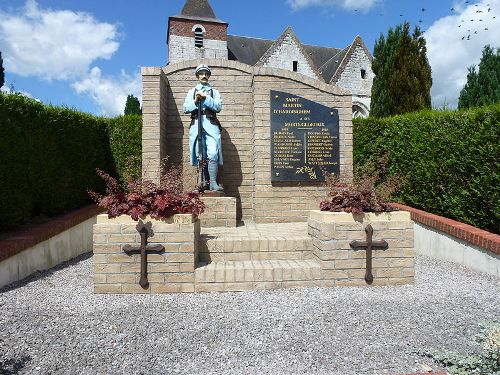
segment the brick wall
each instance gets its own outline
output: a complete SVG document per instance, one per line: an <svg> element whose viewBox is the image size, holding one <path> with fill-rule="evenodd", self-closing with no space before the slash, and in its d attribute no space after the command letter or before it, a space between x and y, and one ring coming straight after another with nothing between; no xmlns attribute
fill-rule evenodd
<svg viewBox="0 0 500 375"><path fill-rule="evenodd" d="M97 221L93 228L94 244L93 253L94 289L95 293L133 293L146 294L188 292L194 292L195 268L197 261L197 253L200 229L200 222L189 215L176 215L172 218L162 221L150 219L144 219L146 223L152 222L152 235L148 240L148 245L160 244L166 248L163 254L148 254L147 259L147 277L150 285L145 289L139 285L140 273L140 254L128 256L123 250L124 245L131 245L137 247L141 242L140 236L137 230L138 223L127 216L123 216L113 219L108 219L106 215L99 215Z"/></svg>
<svg viewBox="0 0 500 375"><path fill-rule="evenodd" d="M206 32L204 36L207 39L218 40L223 41L227 41L227 24L195 20L177 19L171 18L169 25L170 26L169 33L169 37L174 36L172 35L193 37L193 27L196 25L202 25L205 29Z"/></svg>
<svg viewBox="0 0 500 375"><path fill-rule="evenodd" d="M165 149L165 123L167 114L165 81L160 68L142 68L143 81L142 100L143 126L142 139L142 154L143 178L159 182L160 166L161 159Z"/></svg>
<svg viewBox="0 0 500 375"><path fill-rule="evenodd" d="M377 214L371 213L356 215L340 212L332 213L328 212L312 211L308 220L309 232L313 239L313 252L321 263L323 287L342 286L361 286L366 285L365 277L366 267L366 250L353 250L349 244L354 240L366 241L365 227L370 223L373 228L373 240L387 240L388 250L378 250L374 249L372 255L373 285L391 285L410 284L414 282L415 271L414 267L415 257L413 223L410 218L410 212L394 212Z"/></svg>
<svg viewBox="0 0 500 375"><path fill-rule="evenodd" d="M286 222L307 220L308 210L317 208L319 201L327 195L325 187L319 185L305 186L290 184L271 184L270 113L270 89L288 92L339 110L340 124L340 166L341 178L352 179L352 143L351 96L349 92L293 72L278 69L252 67L238 62L225 60L192 60L166 66L160 74L157 68L143 68L144 84L149 87L154 78L150 75L153 69L164 78L166 92L155 91L146 97L148 110L144 113L144 119L147 123L143 139L151 139L151 143L143 144L143 175L154 175L158 172L150 167L157 165L152 158L170 155L172 161L183 164L184 174L184 188L188 190L196 185L196 168L189 165L188 137L190 116L183 114L183 102L188 91L197 83L193 70L200 62L209 65L213 71L211 84L222 93L223 103L222 111L218 116L222 125L222 143L224 158L224 168L222 179L227 196L235 197L237 204L237 219L248 219L260 222ZM158 103L166 101L165 122L159 134L164 134L165 149L160 152L154 148L153 138L161 119L154 110L154 94Z"/></svg>
<svg viewBox="0 0 500 375"><path fill-rule="evenodd" d="M169 53L169 63L171 64L186 60L199 59L205 58L206 59L218 58L223 59L228 59L227 38L227 24L213 23L204 21L200 21L180 19L171 19L169 23L169 39L168 43ZM193 27L197 25L202 25L205 30L203 47L201 48L195 46Z"/></svg>

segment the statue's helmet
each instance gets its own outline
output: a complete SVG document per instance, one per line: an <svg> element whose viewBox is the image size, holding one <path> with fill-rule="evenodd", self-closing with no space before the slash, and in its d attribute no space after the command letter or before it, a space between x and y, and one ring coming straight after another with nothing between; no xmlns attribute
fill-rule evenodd
<svg viewBox="0 0 500 375"><path fill-rule="evenodd" d="M198 65L195 71L196 76L201 71L206 71L210 74L211 74L211 70L210 69L207 65L203 64Z"/></svg>

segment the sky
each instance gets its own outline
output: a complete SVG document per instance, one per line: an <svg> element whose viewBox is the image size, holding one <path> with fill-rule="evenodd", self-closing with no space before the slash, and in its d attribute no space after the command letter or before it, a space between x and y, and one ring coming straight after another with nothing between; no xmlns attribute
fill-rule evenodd
<svg viewBox="0 0 500 375"><path fill-rule="evenodd" d="M141 99L141 84L140 67L167 65L166 29L168 17L179 14L186 0L0 0L0 45L5 71L5 84L2 91L14 90L48 104L68 107L97 115L115 116L123 113L127 95L132 94ZM340 48L348 46L359 34L372 54L376 40L390 28L407 21L423 30L427 43L427 55L433 72L432 101L435 108L456 108L459 92L466 83L467 67L479 64L483 48L487 43L494 48L500 47L500 0L212 0L208 0L218 18L229 23L228 34L276 40L289 25L303 44Z"/></svg>

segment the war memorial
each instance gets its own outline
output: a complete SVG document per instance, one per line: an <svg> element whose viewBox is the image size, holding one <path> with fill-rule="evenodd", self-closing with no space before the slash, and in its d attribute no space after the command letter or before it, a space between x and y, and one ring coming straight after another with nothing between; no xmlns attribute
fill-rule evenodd
<svg viewBox="0 0 500 375"><path fill-rule="evenodd" d="M166 160L181 167L183 189L199 194L206 207L202 215L178 214L162 219L124 215L111 218L95 203L0 240L0 374L224 374L447 375L445 368L455 365L498 368L500 285L500 236L467 224L400 204L397 211L359 214L320 211L320 203L330 193L324 177L332 174L349 183L353 178L353 118L369 116L373 76L370 53L359 36L343 49L304 45L289 27L275 40L229 35L227 22L218 19L207 0L186 0L184 7L167 21L168 63L142 68L142 175L145 180L160 181ZM0 100L0 120L6 114ZM13 113L22 119L23 107Z"/></svg>
<svg viewBox="0 0 500 375"><path fill-rule="evenodd" d="M261 56L260 63L253 65L227 58L232 53L228 43L227 24L217 19L207 1L187 1L180 15L169 18L169 65L162 67L142 67L143 85L143 178L159 181L163 159L183 165L184 187L194 186L193 177L197 176L206 210L200 217L177 215L165 222L153 222L146 219L138 225L128 217L109 219L102 214L94 228L94 268L95 293L223 292L294 287L328 287L346 285L397 285L414 283L413 223L408 212L354 215L345 213L319 212L319 203L329 193L324 183L327 173L349 181L353 174L352 137L353 97L350 90L324 80L315 67L311 56L289 29ZM148 254L147 245L138 232L146 223L151 227L147 240L150 244L163 247L163 252ZM196 144L202 121L206 163L209 167L198 165L203 156ZM359 82L364 84L369 65L357 68ZM136 248L136 255L125 254L124 246ZM360 39L355 46L364 53L364 48ZM204 103L200 113L197 108L197 102Z"/></svg>

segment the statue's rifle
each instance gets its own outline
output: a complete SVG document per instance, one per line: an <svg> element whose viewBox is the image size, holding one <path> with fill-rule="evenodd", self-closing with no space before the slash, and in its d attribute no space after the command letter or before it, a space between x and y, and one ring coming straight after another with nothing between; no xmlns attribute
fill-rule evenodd
<svg viewBox="0 0 500 375"><path fill-rule="evenodd" d="M205 175L204 171L205 167L205 164L202 140L203 124L202 125L203 115L202 109L203 107L201 97L198 101L198 138L197 136L198 144L198 190L201 192L205 190L206 186Z"/></svg>

